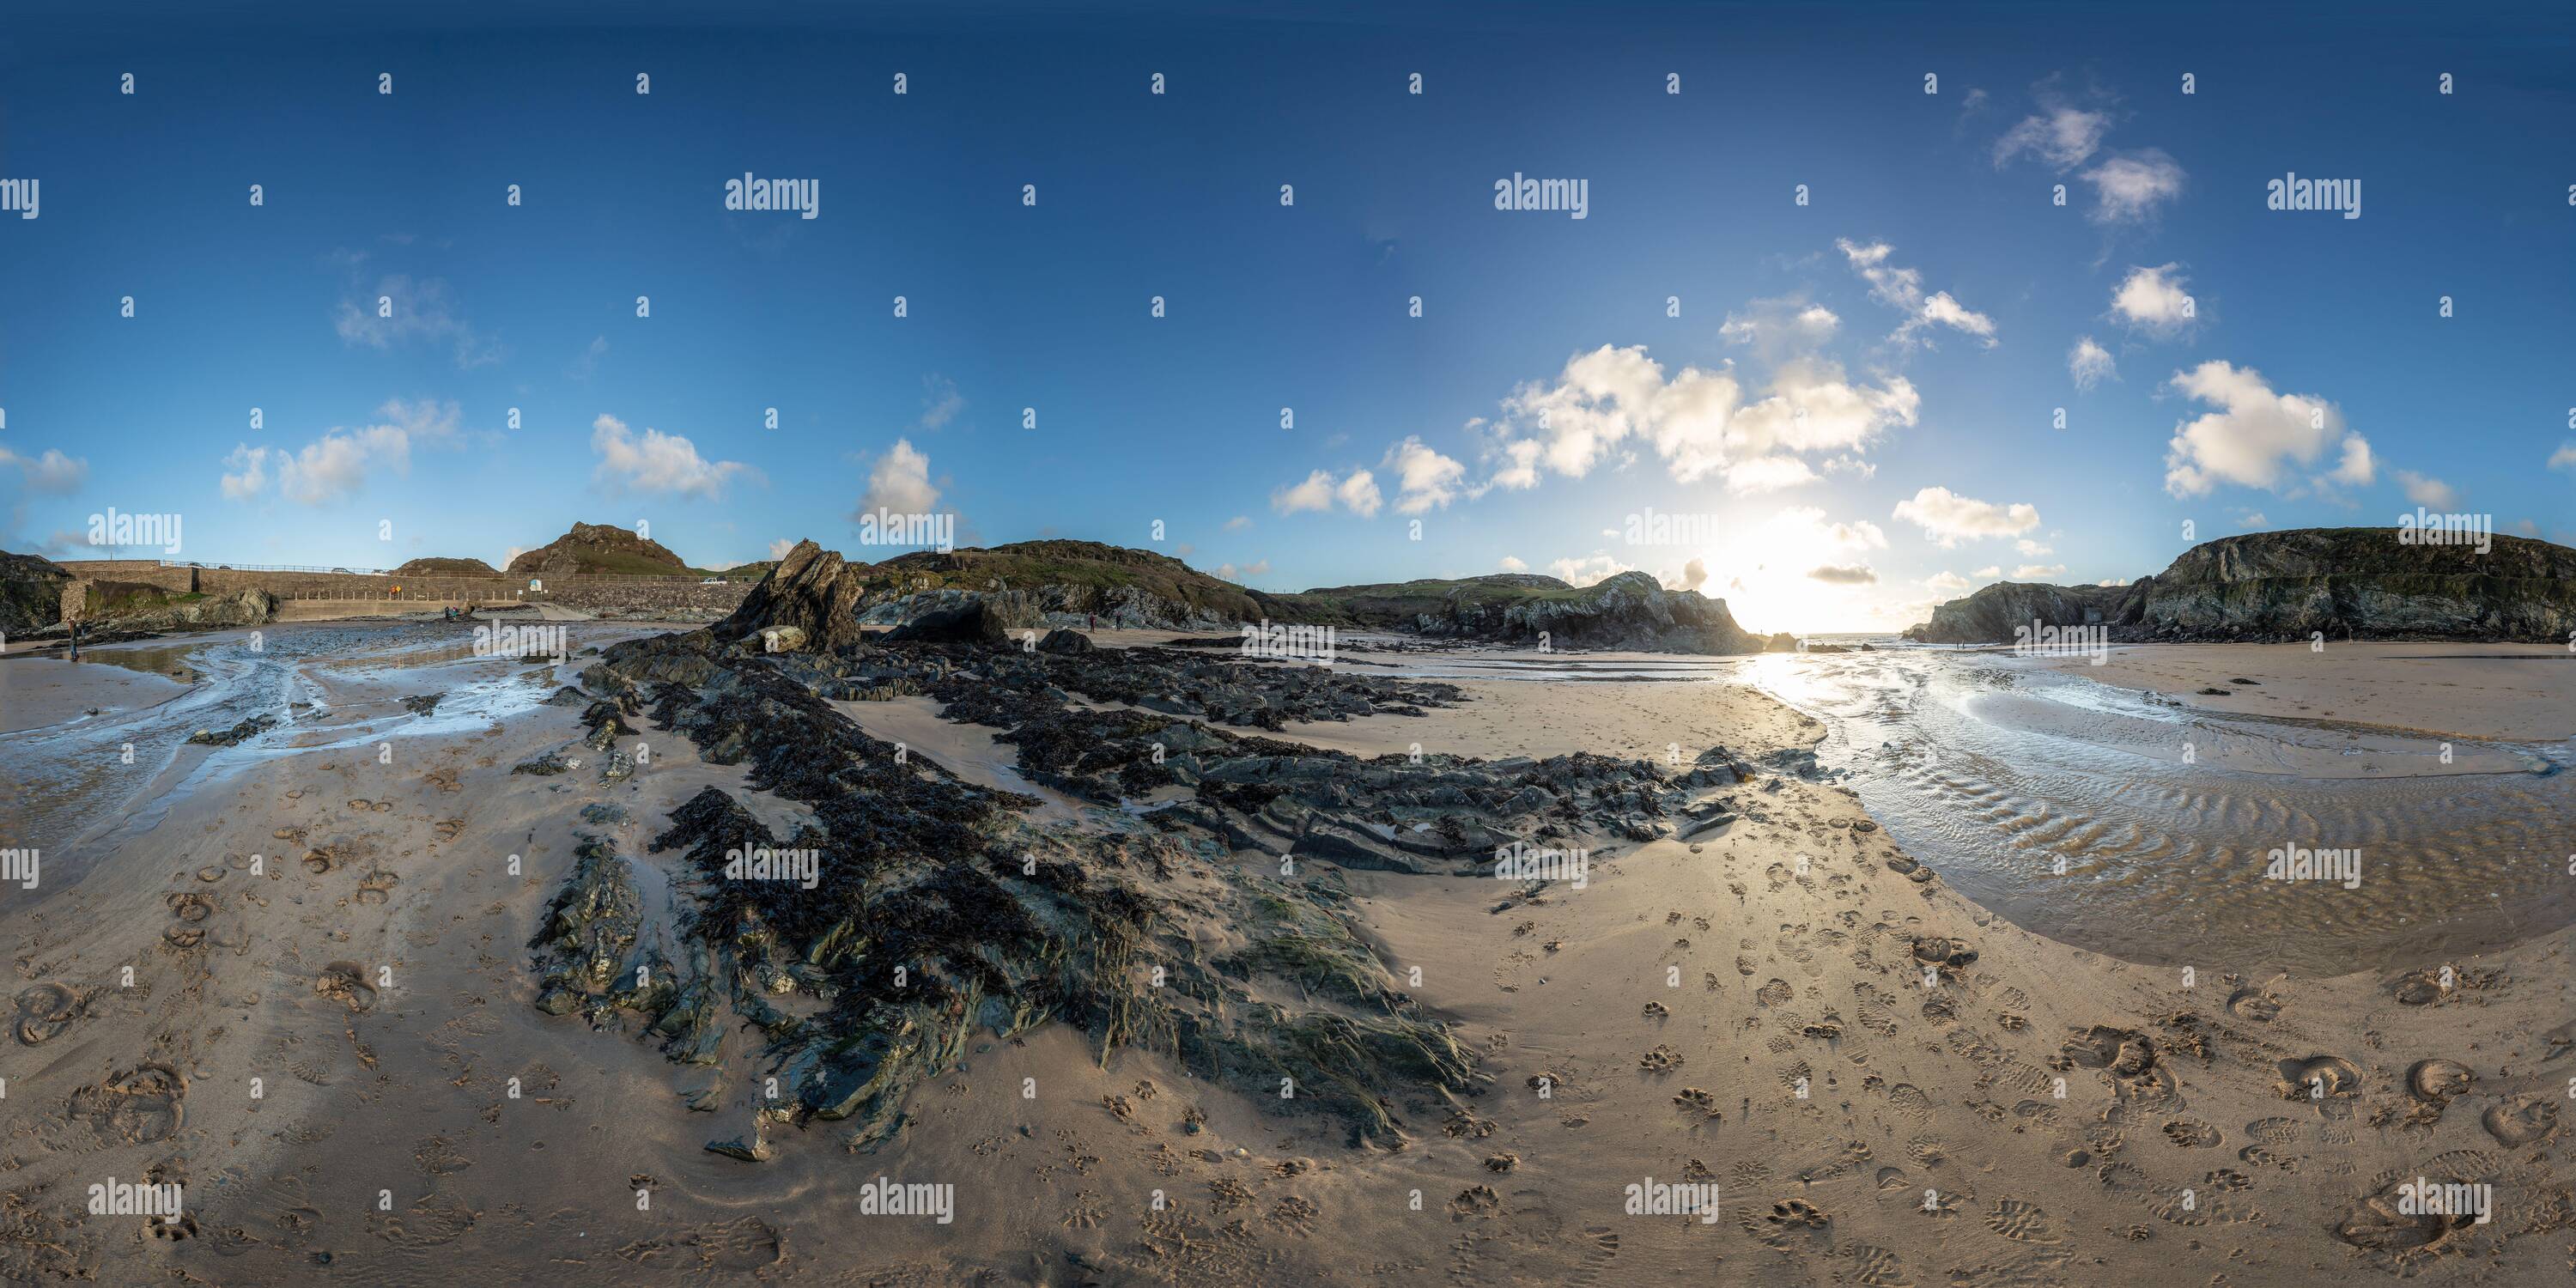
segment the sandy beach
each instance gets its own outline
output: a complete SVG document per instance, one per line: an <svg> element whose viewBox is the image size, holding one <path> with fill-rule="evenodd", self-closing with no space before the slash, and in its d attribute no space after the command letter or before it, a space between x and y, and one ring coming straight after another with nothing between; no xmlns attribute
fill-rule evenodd
<svg viewBox="0 0 2576 1288"><path fill-rule="evenodd" d="M583 831L606 836L644 872L647 903L677 901L675 855L648 851L670 811L708 785L743 793L743 769L705 763L687 740L640 730L645 763L623 783L510 772L549 749L584 756L574 710L533 704L574 670L452 660L312 673L333 704L277 747L226 749L147 827L111 827L0 899L17 978L0 1168L12 1176L0 1278L234 1284L515 1282L540 1263L549 1282L1022 1283L1589 1283L1641 1275L1768 1284L2211 1282L2296 1285L2356 1272L2526 1283L2567 1273L2576 1207L2556 1130L2575 1030L2565 929L2496 951L2314 979L2136 965L2015 928L1914 867L1843 785L1767 768L1731 794L1740 817L1714 832L1598 854L1580 886L1315 867L1350 896L1384 965L1476 1055L1476 1093L1401 1111L1402 1148L1351 1146L1339 1125L1202 1082L1145 1050L1109 1049L1064 1024L979 1042L910 1104L902 1133L864 1153L824 1129L770 1129L771 1158L753 1165L703 1147L747 1125L765 1075L755 1034L728 1034L709 1064L676 1064L626 1033L540 1012L526 947ZM1722 744L1753 765L1792 764L1826 729L1747 683L1486 681L1455 706L1282 732L1359 754L1642 755ZM395 696L523 683L528 703L430 732L340 736ZM961 774L991 773L995 743L912 700L868 721ZM2124 661L2116 682L2168 687L2206 665L2294 692L2295 660L2229 653ZM2481 1225L2400 1212L2394 1186L2454 1172L2495 1186L2497 1216ZM79 1217L78 1192L103 1178L186 1184L186 1219ZM876 1177L954 1185L955 1220L853 1214L854 1189ZM2452 681L2392 661L2399 685L2460 687L2511 721L2527 669L2463 667ZM1630 1215L1626 1186L1715 1184L1717 1214ZM88 664L93 703L133 687L130 673ZM800 809L775 801L757 809L783 829Z"/></svg>

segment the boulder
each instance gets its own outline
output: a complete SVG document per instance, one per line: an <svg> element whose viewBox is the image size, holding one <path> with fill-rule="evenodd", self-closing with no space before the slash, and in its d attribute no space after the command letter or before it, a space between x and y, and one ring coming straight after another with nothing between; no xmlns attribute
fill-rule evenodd
<svg viewBox="0 0 2576 1288"><path fill-rule="evenodd" d="M861 570L810 540L801 541L751 591L733 613L708 628L718 640L730 643L757 636L765 650L775 630L783 652L806 647L828 651L864 641L857 614L865 589Z"/></svg>

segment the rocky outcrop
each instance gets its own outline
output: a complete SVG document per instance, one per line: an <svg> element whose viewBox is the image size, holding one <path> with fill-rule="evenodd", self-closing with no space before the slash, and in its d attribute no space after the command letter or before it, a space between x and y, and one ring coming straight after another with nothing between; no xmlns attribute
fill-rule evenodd
<svg viewBox="0 0 2576 1288"><path fill-rule="evenodd" d="M263 624L272 618L278 601L266 591L252 586L220 597L200 594L173 595L160 587L116 581L73 579L63 587L58 611L63 622L80 621L83 639L130 638L171 631L212 629Z"/></svg>
<svg viewBox="0 0 2576 1288"><path fill-rule="evenodd" d="M1566 647L1710 653L1764 652L1770 640L1739 627L1723 600L1706 598L1695 591L1667 589L1649 574L1632 570L1580 589L1556 578L1531 574L1500 574L1461 579L1319 589L1281 598L1286 620L1317 621L1366 629L1405 631L1428 636Z"/></svg>
<svg viewBox="0 0 2576 1288"><path fill-rule="evenodd" d="M1909 640L1957 643L2011 642L2013 627L2103 624L2114 641L2283 641L2312 639L2446 639L2564 643L2576 632L2576 550L2537 540L2496 535L2483 555L2473 546L2405 542L2396 528L2345 528L2246 534L2208 542L2187 551L2163 572L2125 587L2059 587L2000 584L1937 607L1931 621L1907 630Z"/></svg>
<svg viewBox="0 0 2576 1288"><path fill-rule="evenodd" d="M870 621L891 625L940 603L917 598L938 591L1019 595L1012 612L1033 611L1049 626L1084 626L1096 615L1104 623L1145 629L1218 630L1280 614L1272 610L1273 598L1201 572L1168 555L1088 541L1044 540L943 552L924 551L892 557L870 569Z"/></svg>
<svg viewBox="0 0 2576 1288"><path fill-rule="evenodd" d="M619 527L575 522L567 534L543 547L523 552L512 560L506 571L513 576L563 576L581 574L608 574L683 575L692 571L678 555L656 542Z"/></svg>
<svg viewBox="0 0 2576 1288"><path fill-rule="evenodd" d="M60 605L63 589L71 580L70 572L41 557L0 552L0 634L14 635L53 626L62 620Z"/></svg>
<svg viewBox="0 0 2576 1288"><path fill-rule="evenodd" d="M2065 587L2041 584L2001 582L1981 588L1970 596L1938 604L1930 621L1907 629L1905 638L1926 643L1981 643L2013 640L2015 626L2027 630L2033 622L2055 626L2078 625L2129 626L2137 624L2143 605L2142 584L2120 587L2079 586Z"/></svg>
<svg viewBox="0 0 2576 1288"><path fill-rule="evenodd" d="M835 648L860 642L864 637L857 614L866 594L863 567L848 565L838 553L824 550L811 539L802 541L760 581L732 614L709 627L718 640L729 643L768 631L797 631L801 637L788 647Z"/></svg>

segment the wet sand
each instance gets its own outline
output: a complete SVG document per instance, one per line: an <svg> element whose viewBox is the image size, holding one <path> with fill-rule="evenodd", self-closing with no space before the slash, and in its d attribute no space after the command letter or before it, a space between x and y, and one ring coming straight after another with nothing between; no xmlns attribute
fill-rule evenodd
<svg viewBox="0 0 2576 1288"><path fill-rule="evenodd" d="M304 1283L1186 1283L2311 1284L2334 1276L2526 1283L2565 1277L2576 1252L2576 1201L2558 1133L2576 1034L2565 928L2499 951L2308 979L2131 965L2022 930L1927 880L1843 787L1770 771L1731 791L1741 817L1715 833L1602 855L1586 883L1516 900L1517 882L1346 871L1388 966L1459 1025L1490 1083L1450 1111L1406 1114L1407 1148L1353 1150L1338 1127L1195 1082L1144 1051L1103 1052L1064 1025L978 1043L886 1146L858 1154L828 1129L773 1132L774 1159L749 1165L702 1148L746 1122L762 1065L740 1035L706 1068L671 1064L643 1040L537 1012L525 945L585 829L666 878L679 859L646 849L670 809L709 783L740 793L744 776L647 727L648 765L627 783L510 774L513 764L578 738L577 708L531 707L403 738L231 761L65 883L0 890L0 935L16 946L0 1159L13 1199L0 1235L0 1281ZM1461 707L1296 731L1356 751L1637 755L1722 742L1753 763L1813 746L1826 729L1747 684L1492 683ZM2392 1187L2420 1175L2491 1184L2498 1212L2486 1225L2403 1214ZM86 1214L85 1187L108 1178L186 1182L186 1223ZM955 1221L857 1214L857 1185L876 1176L956 1185ZM1624 1187L1649 1181L1718 1184L1718 1220L1626 1214ZM963 773L993 755L988 735L905 715L920 754ZM406 676L321 681L356 723Z"/></svg>

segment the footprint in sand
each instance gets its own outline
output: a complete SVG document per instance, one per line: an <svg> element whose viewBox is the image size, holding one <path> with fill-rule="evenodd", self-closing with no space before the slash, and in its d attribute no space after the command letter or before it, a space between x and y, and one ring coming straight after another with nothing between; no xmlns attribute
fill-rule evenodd
<svg viewBox="0 0 2576 1288"><path fill-rule="evenodd" d="M104 1145L150 1144L174 1136L184 1122L185 1077L165 1065L146 1063L115 1074L100 1083L75 1090L68 1103L68 1117L88 1124Z"/></svg>
<svg viewBox="0 0 2576 1288"><path fill-rule="evenodd" d="M2487 1109L2481 1119L2484 1129L2501 1144L2510 1149L2516 1149L2545 1140L2554 1132L2559 1116L2558 1106L2552 1100L2517 1097Z"/></svg>
<svg viewBox="0 0 2576 1288"><path fill-rule="evenodd" d="M2046 1211L2035 1204L2016 1199L2006 1198L1994 1201L1986 1214L1985 1223L1997 1234L2016 1241L2049 1244L2061 1242Z"/></svg>
<svg viewBox="0 0 2576 1288"><path fill-rule="evenodd" d="M2354 1098L2360 1094L2361 1080L2359 1070L2350 1061L2338 1056L2320 1055L2304 1060L2284 1060L2277 1063L2278 1077L2276 1088L2285 1099L2319 1101Z"/></svg>
<svg viewBox="0 0 2576 1288"><path fill-rule="evenodd" d="M398 883L399 877L395 874L383 871L373 871L362 877L354 896L359 904L383 904L389 900L391 888Z"/></svg>
<svg viewBox="0 0 2576 1288"><path fill-rule="evenodd" d="M2268 1023L2276 1019L2281 1009L2279 1001L2258 989L2249 988L2237 991L2227 1002L2229 1012L2239 1018L2256 1022Z"/></svg>
<svg viewBox="0 0 2576 1288"><path fill-rule="evenodd" d="M355 962L338 961L330 963L314 981L313 990L318 994L344 1001L352 1012L367 1012L373 1009L377 1000L377 991L366 979L366 969Z"/></svg>
<svg viewBox="0 0 2576 1288"><path fill-rule="evenodd" d="M2420 1061L2410 1069L2407 1078L2409 1090L2417 1099L2444 1106L2452 1099L2468 1091L2474 1081L2475 1073L2465 1066L2450 1060L2436 1058Z"/></svg>
<svg viewBox="0 0 2576 1288"><path fill-rule="evenodd" d="M17 995L16 1037L22 1045L33 1047L50 1040L71 1026L79 1014L78 1000L71 990L59 984L46 983L33 986Z"/></svg>

